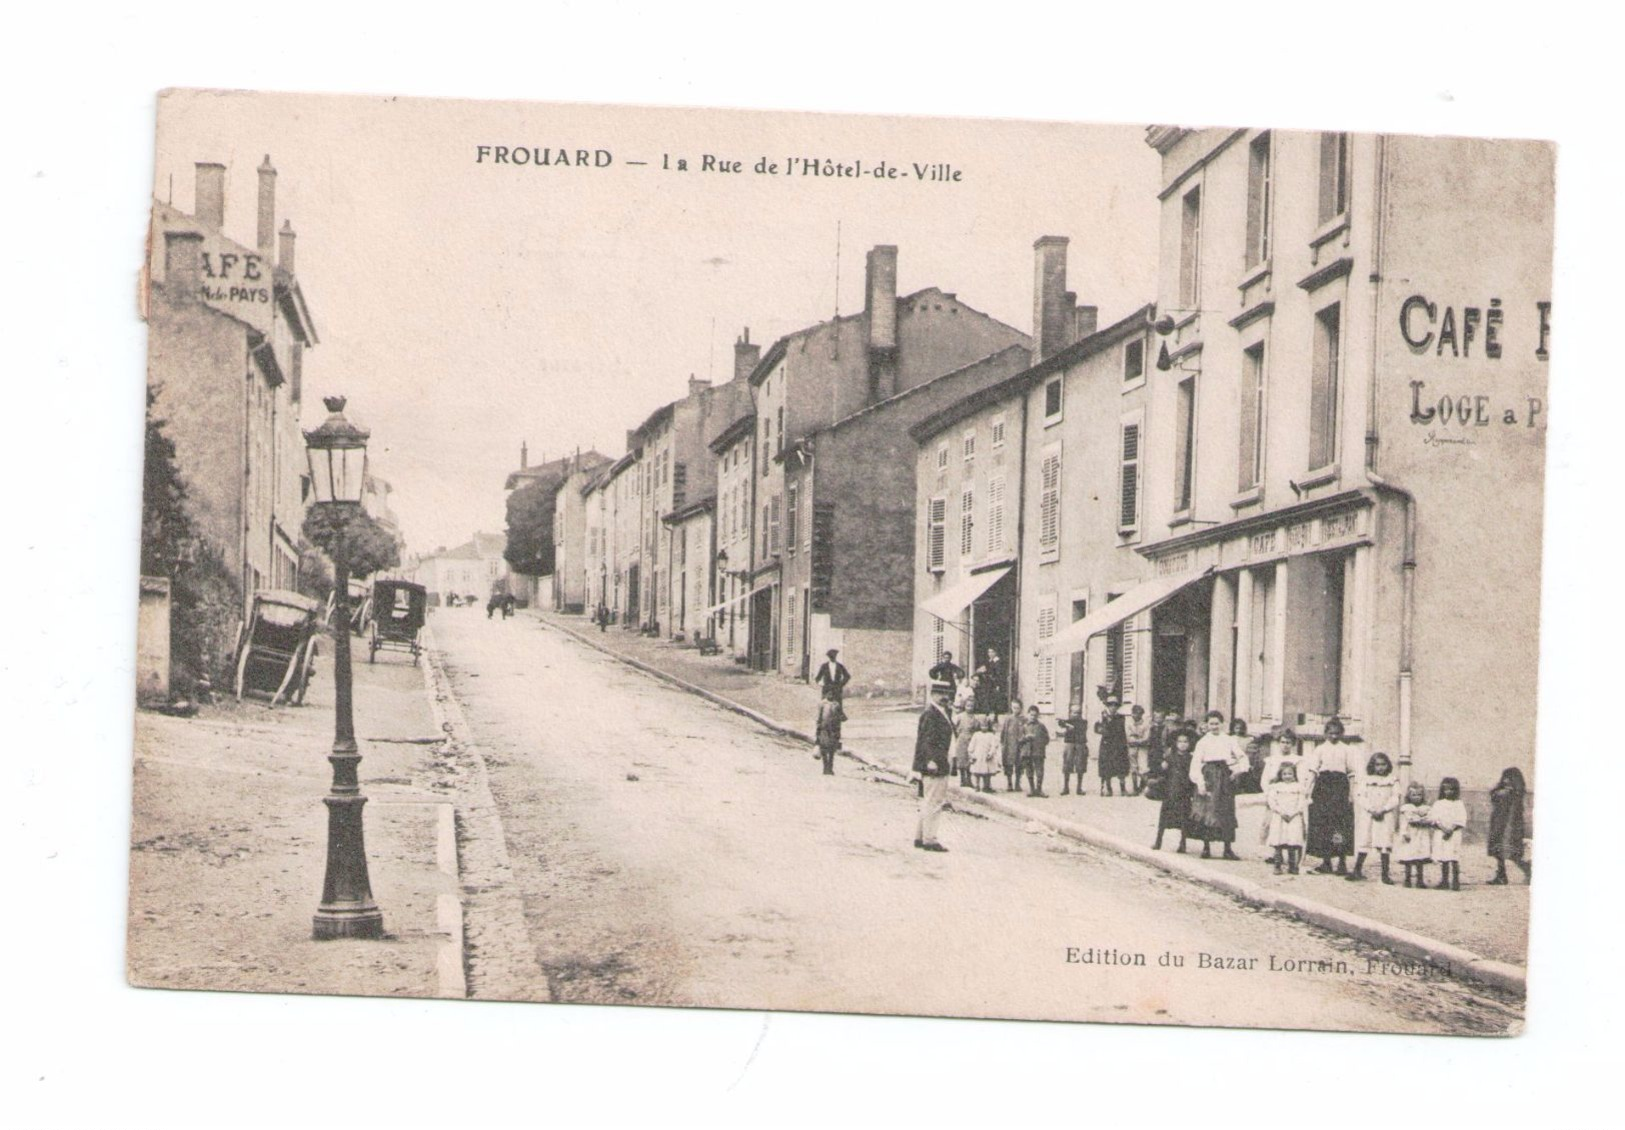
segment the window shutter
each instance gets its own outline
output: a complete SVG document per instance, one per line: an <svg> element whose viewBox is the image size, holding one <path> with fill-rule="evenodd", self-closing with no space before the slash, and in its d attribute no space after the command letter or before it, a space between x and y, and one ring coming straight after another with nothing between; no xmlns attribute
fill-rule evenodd
<svg viewBox="0 0 1625 1130"><path fill-rule="evenodd" d="M1003 475L991 477L988 484L988 531L987 550L989 554L997 553L1004 546L1005 479Z"/></svg>
<svg viewBox="0 0 1625 1130"><path fill-rule="evenodd" d="M1046 553L1058 552L1060 509L1060 469L1061 457L1058 451L1044 456L1041 465L1040 514L1040 550Z"/></svg>
<svg viewBox="0 0 1625 1130"><path fill-rule="evenodd" d="M1052 704L1054 699L1054 680L1055 658L1050 655L1040 655L1036 664L1034 694L1035 701L1040 704ZM1040 647L1056 634L1056 614L1055 599L1052 595L1039 606L1037 616L1037 636Z"/></svg>
<svg viewBox="0 0 1625 1130"><path fill-rule="evenodd" d="M1121 483L1119 529L1124 533L1134 533L1138 525L1140 424L1123 424L1121 431Z"/></svg>
<svg viewBox="0 0 1625 1130"><path fill-rule="evenodd" d="M965 557L970 556L973 550L973 519L974 497L973 489L968 487L963 489L961 494L960 533L960 556Z"/></svg>
<svg viewBox="0 0 1625 1130"><path fill-rule="evenodd" d="M929 501L927 518L928 530L928 570L939 571L945 567L945 515L946 501L942 498L934 498Z"/></svg>

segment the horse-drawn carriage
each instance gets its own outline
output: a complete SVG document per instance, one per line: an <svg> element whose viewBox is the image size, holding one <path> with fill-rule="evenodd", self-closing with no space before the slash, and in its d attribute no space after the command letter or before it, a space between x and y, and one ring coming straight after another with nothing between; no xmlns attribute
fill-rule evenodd
<svg viewBox="0 0 1625 1130"><path fill-rule="evenodd" d="M247 620L239 627L235 673L235 695L240 700L245 693L268 696L273 706L285 697L289 701L302 704L313 666L320 607L318 602L295 592L283 590L260 590L253 594Z"/></svg>
<svg viewBox="0 0 1625 1130"><path fill-rule="evenodd" d="M401 580L379 580L374 583L370 601L370 627L369 662L375 662L379 650L390 649L409 652L415 665L421 652L420 634L425 622L427 603L427 591L423 585Z"/></svg>

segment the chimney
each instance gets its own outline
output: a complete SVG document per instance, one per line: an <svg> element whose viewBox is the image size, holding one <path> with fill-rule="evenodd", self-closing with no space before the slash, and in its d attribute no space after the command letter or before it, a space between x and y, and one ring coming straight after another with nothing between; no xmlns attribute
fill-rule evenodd
<svg viewBox="0 0 1625 1130"><path fill-rule="evenodd" d="M712 382L707 379L697 379L692 373L688 379L688 390L687 395L691 398L702 392L711 388Z"/></svg>
<svg viewBox="0 0 1625 1130"><path fill-rule="evenodd" d="M196 171L194 215L198 222L218 230L223 228L224 210L225 178L226 167L222 164L210 162L196 162Z"/></svg>
<svg viewBox="0 0 1625 1130"><path fill-rule="evenodd" d="M1065 285L1066 258L1069 239L1061 236L1045 236L1035 241L1035 271L1033 333L1036 361L1041 361L1065 346L1069 317L1072 312Z"/></svg>
<svg viewBox="0 0 1625 1130"><path fill-rule="evenodd" d="M745 381L759 362L761 353L760 346L750 342L748 326L746 327L735 345L734 381Z"/></svg>
<svg viewBox="0 0 1625 1130"><path fill-rule="evenodd" d="M196 297L200 277L199 270L203 237L196 232L184 231L165 232L164 279L165 285L176 299L190 299Z"/></svg>
<svg viewBox="0 0 1625 1130"><path fill-rule="evenodd" d="M524 470L528 468L528 444L522 440L520 458L520 469Z"/></svg>
<svg viewBox="0 0 1625 1130"><path fill-rule="evenodd" d="M267 154L258 170L258 208L256 247L262 257L269 261L272 255L275 232L274 218L275 210L275 191L277 174Z"/></svg>
<svg viewBox="0 0 1625 1130"><path fill-rule="evenodd" d="M1098 325L1098 307L1091 305L1080 305L1075 307L1075 331L1073 337L1073 341L1080 341L1096 332Z"/></svg>
<svg viewBox="0 0 1625 1130"><path fill-rule="evenodd" d="M285 271L291 274L295 272L295 250L296 236L290 221L286 221L278 235L278 243L277 264Z"/></svg>
<svg viewBox="0 0 1625 1130"><path fill-rule="evenodd" d="M866 288L865 307L869 328L869 344L871 349L894 350L897 345L896 299L897 295L897 249L895 245L877 245L868 252L866 259Z"/></svg>

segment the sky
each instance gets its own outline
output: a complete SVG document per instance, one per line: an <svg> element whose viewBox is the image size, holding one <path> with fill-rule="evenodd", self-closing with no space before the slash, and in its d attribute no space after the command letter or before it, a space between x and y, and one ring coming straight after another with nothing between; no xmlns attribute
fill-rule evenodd
<svg viewBox="0 0 1625 1130"><path fill-rule="evenodd" d="M863 308L865 251L880 243L897 245L899 294L934 285L1023 331L1031 331L1034 239L1047 234L1071 238L1068 285L1107 322L1153 299L1159 160L1139 127L364 97L170 91L159 100L154 196L191 213L196 161L227 165L225 233L254 244L258 165L268 154L277 170L277 228L288 219L297 233L296 269L321 341L305 360L305 426L320 422L322 396L345 393L352 418L372 429L372 469L389 481L409 551L427 551L504 527L504 483L526 441L532 463L587 448L620 456L626 431L684 392L689 376L727 380L735 341L745 328L764 349L786 332ZM869 171L884 161L901 172L894 178L785 175L791 158L814 158ZM496 146L569 151L571 164L496 163ZM743 165L737 173L703 168L706 156ZM579 149L594 153L585 168L573 163ZM755 173L764 157L780 171Z"/></svg>

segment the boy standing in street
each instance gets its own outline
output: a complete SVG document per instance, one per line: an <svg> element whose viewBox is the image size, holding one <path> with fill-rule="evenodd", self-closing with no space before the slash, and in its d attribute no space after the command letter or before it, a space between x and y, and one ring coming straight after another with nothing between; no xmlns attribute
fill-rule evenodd
<svg viewBox="0 0 1625 1130"><path fill-rule="evenodd" d="M1050 734L1040 719L1037 705L1029 708L1021 742L1022 765L1029 778L1029 797L1047 797L1042 789L1044 765Z"/></svg>

